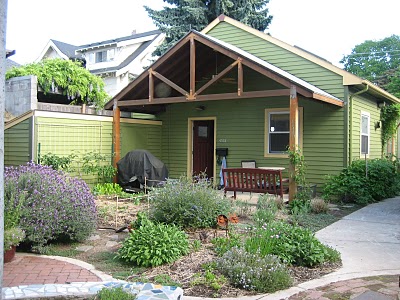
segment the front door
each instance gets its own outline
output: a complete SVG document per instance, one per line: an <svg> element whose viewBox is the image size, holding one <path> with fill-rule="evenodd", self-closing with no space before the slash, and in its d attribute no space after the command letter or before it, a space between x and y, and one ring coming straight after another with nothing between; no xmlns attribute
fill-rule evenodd
<svg viewBox="0 0 400 300"><path fill-rule="evenodd" d="M209 179L213 177L214 157L214 120L202 120L200 121L193 121L193 147L192 151L193 155L193 175L198 175L204 171Z"/></svg>

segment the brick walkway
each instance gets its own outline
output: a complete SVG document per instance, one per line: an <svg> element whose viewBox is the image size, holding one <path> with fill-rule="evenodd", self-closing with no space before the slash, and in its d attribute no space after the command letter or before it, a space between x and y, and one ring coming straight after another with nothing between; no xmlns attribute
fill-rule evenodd
<svg viewBox="0 0 400 300"><path fill-rule="evenodd" d="M4 264L3 283L3 287L9 287L22 285L41 284L63 284L73 282L98 282L102 281L100 278L88 270L82 267L66 262L53 259L31 256L20 256L18 254L12 262Z"/></svg>

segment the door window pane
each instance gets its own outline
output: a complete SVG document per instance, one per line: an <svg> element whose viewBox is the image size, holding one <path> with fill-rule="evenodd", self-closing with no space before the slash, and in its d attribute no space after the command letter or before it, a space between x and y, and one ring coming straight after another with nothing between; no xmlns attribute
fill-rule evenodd
<svg viewBox="0 0 400 300"><path fill-rule="evenodd" d="M207 138L208 136L208 127L206 126L198 126L198 137L202 137Z"/></svg>

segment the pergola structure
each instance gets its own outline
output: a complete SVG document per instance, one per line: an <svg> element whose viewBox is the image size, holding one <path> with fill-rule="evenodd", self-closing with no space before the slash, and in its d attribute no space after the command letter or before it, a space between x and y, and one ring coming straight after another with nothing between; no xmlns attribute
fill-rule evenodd
<svg viewBox="0 0 400 300"><path fill-rule="evenodd" d="M292 75L236 47L199 32L191 31L153 64L105 105L105 109L114 109L114 123L113 130L115 157L115 164L120 158L120 140L119 127L120 110L154 114L165 110L165 106L176 103L203 102L207 101L264 98L280 96L288 96L290 111L290 150L298 149L298 94L313 101L320 101L342 107L343 101ZM247 77L254 72L261 76L266 88L261 84L256 88L245 90L248 84ZM290 175L289 192L289 198L293 199L294 193L297 189L294 181ZM216 82L227 82L222 89L216 88ZM289 172L294 172L294 166L292 165Z"/></svg>

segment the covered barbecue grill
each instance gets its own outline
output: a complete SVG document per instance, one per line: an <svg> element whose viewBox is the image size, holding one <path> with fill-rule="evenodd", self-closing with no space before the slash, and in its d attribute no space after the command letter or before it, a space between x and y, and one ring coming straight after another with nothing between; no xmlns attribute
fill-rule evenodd
<svg viewBox="0 0 400 300"><path fill-rule="evenodd" d="M168 170L164 163L147 150L134 150L127 153L121 160L117 162L118 176L118 183L126 189L129 188L143 188L145 183L145 178L147 178L146 186L150 187L157 186L161 181L165 181L168 176Z"/></svg>

